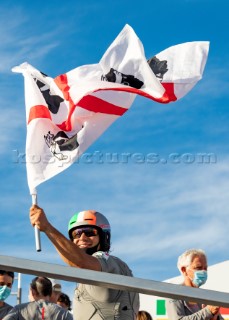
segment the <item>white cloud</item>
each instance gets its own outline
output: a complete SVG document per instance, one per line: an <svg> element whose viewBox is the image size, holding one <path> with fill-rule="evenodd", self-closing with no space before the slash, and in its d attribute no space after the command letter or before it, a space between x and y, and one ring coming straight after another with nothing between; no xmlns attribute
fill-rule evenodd
<svg viewBox="0 0 229 320"><path fill-rule="evenodd" d="M43 32L43 30L35 27L34 22L33 18L29 16L28 12L19 6L12 6L11 10L2 7L0 17L0 27L1 31L0 40L1 46L0 57L1 61L0 70L1 73L10 73L12 67L25 61L37 59L36 61L43 58L52 50L58 46L58 36L59 27L55 28L48 32ZM33 34L31 34L31 23L34 27L33 30Z"/></svg>
<svg viewBox="0 0 229 320"><path fill-rule="evenodd" d="M61 216L61 212L68 213L68 218L77 210L83 209L86 204L88 209L93 202L93 207L105 213L111 220L113 244L115 253L127 256L131 261L146 258L150 251L158 254L163 251L169 252L170 257L180 249L191 246L207 247L211 252L216 249L223 250L228 243L224 240L222 246L222 236L228 230L224 222L227 215L228 183L228 172L226 163L222 164L195 166L183 166L177 167L172 165L168 168L161 167L154 170L150 167L130 166L123 167L112 165L92 167L84 168L79 171L72 172L72 179L86 187L82 189L78 187L68 192L68 202L55 198L55 207L60 212L52 211L53 204L48 204L46 209L52 221L62 224L61 228L64 230L63 223L67 226L66 216ZM62 188L57 185L56 192L60 192ZM76 197L76 203L68 203ZM87 198L93 189L94 194ZM48 203L48 198L43 201ZM65 183L63 188L68 187ZM133 254L137 251L138 255Z"/></svg>
<svg viewBox="0 0 229 320"><path fill-rule="evenodd" d="M213 99L221 98L228 95L228 90L229 80L227 70L227 66L222 67L214 66L210 66L204 75L202 80L199 85L196 89L196 93L200 99L202 95L203 96L206 96ZM213 102L214 104L214 99Z"/></svg>

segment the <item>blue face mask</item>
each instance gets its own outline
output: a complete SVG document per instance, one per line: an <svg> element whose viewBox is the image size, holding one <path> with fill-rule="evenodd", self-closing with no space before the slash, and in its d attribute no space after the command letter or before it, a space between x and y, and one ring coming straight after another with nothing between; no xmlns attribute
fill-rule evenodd
<svg viewBox="0 0 229 320"><path fill-rule="evenodd" d="M206 283L207 279L207 271L203 270L198 270L194 272L194 277L192 281L192 282L195 286L199 287L204 284Z"/></svg>
<svg viewBox="0 0 229 320"><path fill-rule="evenodd" d="M11 292L11 288L10 288L5 285L4 286L0 286L0 301L2 301L6 300L9 296Z"/></svg>

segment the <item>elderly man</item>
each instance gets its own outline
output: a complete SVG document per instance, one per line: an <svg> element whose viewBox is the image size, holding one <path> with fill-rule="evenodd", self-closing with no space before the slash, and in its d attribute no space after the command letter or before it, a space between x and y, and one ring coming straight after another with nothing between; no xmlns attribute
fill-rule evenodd
<svg viewBox="0 0 229 320"><path fill-rule="evenodd" d="M186 251L180 256L179 255L177 266L184 278L183 285L198 288L206 282L207 278L207 259L206 255L204 251L200 249L191 249ZM180 300L176 300L166 299L166 307L168 318L171 320L182 320L180 319L189 320L219 320L223 319L219 312L220 307L218 306L206 305L208 306L201 305L195 302L186 301Z"/></svg>

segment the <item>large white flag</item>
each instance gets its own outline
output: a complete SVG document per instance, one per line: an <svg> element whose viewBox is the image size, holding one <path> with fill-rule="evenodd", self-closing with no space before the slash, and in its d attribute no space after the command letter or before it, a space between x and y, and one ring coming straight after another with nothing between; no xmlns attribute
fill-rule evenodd
<svg viewBox="0 0 229 320"><path fill-rule="evenodd" d="M15 67L12 71L23 73L25 81L25 96L27 127L26 156L27 176L31 195L36 192L36 186L67 168L117 119L129 109L137 94L141 95L161 103L169 103L183 97L201 79L208 54L209 42L191 42L178 45L169 48L147 60L145 56L143 46L133 29L127 24L107 50L98 64L86 65L79 67L59 76L54 79L42 73L27 63Z"/></svg>

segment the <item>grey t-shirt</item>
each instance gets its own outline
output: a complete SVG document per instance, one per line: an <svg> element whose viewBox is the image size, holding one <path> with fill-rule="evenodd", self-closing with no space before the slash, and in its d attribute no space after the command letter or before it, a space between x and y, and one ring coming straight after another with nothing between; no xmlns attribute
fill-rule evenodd
<svg viewBox="0 0 229 320"><path fill-rule="evenodd" d="M41 299L41 300L20 304L15 306L3 319L6 320L30 320L34 319L39 320L72 320L73 318L71 314L63 308L56 304Z"/></svg>
<svg viewBox="0 0 229 320"><path fill-rule="evenodd" d="M3 303L5 304L1 307L0 308L0 320L4 318L3 317L9 313L9 311L14 307L6 303Z"/></svg>
<svg viewBox="0 0 229 320"><path fill-rule="evenodd" d="M193 302L188 302L181 300L166 299L166 307L168 318L170 320L182 320L180 319L187 320L210 320L214 317L213 316L210 311L207 307L202 308L200 304ZM223 318L220 314L217 319L219 320L223 320Z"/></svg>
<svg viewBox="0 0 229 320"><path fill-rule="evenodd" d="M115 319L124 320L134 320L139 309L139 294L137 293L112 289L91 285L80 284L76 290L73 307L74 320L87 320L91 319L96 320L100 320L104 319L109 320ZM101 265L101 271L116 274L128 276L133 276L131 271L125 262L116 257L100 251L93 254L99 261Z"/></svg>

